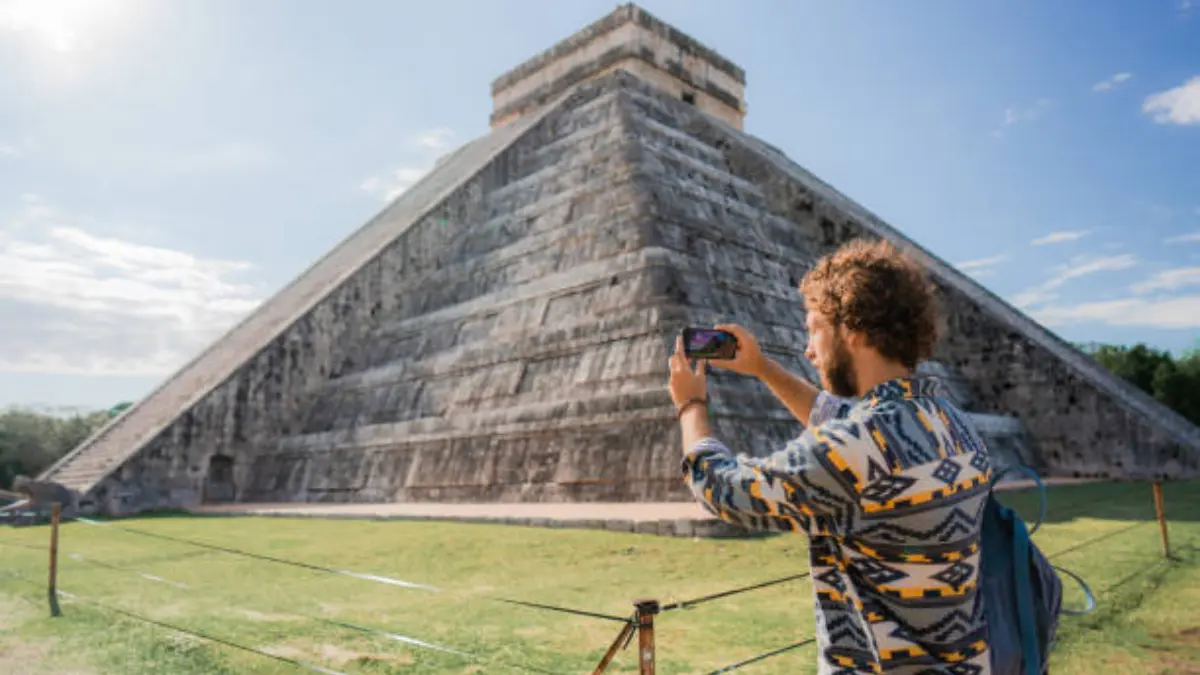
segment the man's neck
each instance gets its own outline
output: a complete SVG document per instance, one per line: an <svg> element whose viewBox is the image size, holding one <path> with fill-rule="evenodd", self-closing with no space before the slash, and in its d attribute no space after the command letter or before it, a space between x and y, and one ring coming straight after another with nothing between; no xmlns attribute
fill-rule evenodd
<svg viewBox="0 0 1200 675"><path fill-rule="evenodd" d="M895 379L912 377L912 370L898 363L892 362L877 361L859 365L856 370L858 390L857 396L861 397L881 384Z"/></svg>

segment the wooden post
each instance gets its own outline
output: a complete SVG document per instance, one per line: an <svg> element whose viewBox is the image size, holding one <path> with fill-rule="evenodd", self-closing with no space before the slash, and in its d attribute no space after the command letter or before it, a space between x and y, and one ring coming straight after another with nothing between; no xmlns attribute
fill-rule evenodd
<svg viewBox="0 0 1200 675"><path fill-rule="evenodd" d="M626 646L635 628L634 622L631 622L624 625L621 631L603 656L601 661L593 672L593 675L601 675L605 672L618 651Z"/></svg>
<svg viewBox="0 0 1200 675"><path fill-rule="evenodd" d="M655 652L654 629L654 616L659 613L660 605L658 601L650 599L635 602L639 647L639 675L655 675Z"/></svg>
<svg viewBox="0 0 1200 675"><path fill-rule="evenodd" d="M1169 559L1171 557L1170 552L1167 521L1165 510L1165 502L1161 482L1155 481L1152 485L1156 516L1160 526L1164 556Z"/></svg>
<svg viewBox="0 0 1200 675"><path fill-rule="evenodd" d="M61 504L56 502L52 505L51 518L51 536L49 550L49 563L48 598L52 617L61 617L61 612L57 597L57 573L59 526L61 511Z"/></svg>

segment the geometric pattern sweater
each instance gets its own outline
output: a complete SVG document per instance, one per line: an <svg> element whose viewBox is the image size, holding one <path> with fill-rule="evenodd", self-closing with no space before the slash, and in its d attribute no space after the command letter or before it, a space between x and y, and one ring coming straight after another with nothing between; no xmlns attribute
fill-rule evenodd
<svg viewBox="0 0 1200 675"><path fill-rule="evenodd" d="M990 653L979 584L981 516L990 485L991 473L987 448L966 415L941 394L936 378L919 376L887 381L853 402L821 394L805 433L767 457L736 456L719 440L705 437L688 450L683 461L684 479L700 502L720 519L749 529L805 533L809 538L820 675L989 675Z"/></svg>

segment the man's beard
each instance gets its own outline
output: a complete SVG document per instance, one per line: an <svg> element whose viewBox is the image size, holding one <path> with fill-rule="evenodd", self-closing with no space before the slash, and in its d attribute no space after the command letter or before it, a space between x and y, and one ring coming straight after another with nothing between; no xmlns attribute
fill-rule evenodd
<svg viewBox="0 0 1200 675"><path fill-rule="evenodd" d="M827 389L834 395L840 397L854 397L858 395L857 380L853 361L844 343L839 337L833 350L832 359L828 365L822 364L822 374Z"/></svg>

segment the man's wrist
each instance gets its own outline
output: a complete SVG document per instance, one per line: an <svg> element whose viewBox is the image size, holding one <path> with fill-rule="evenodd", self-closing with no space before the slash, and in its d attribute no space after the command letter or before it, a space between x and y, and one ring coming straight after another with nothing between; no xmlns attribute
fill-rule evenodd
<svg viewBox="0 0 1200 675"><path fill-rule="evenodd" d="M707 399L695 399L685 403L678 408L677 415L678 419L682 422L687 422L695 418L695 416L702 415L707 419L708 411L708 403Z"/></svg>
<svg viewBox="0 0 1200 675"><path fill-rule="evenodd" d="M775 360L764 356L762 363L755 376L759 380L764 382L772 378L781 367L779 365Z"/></svg>

